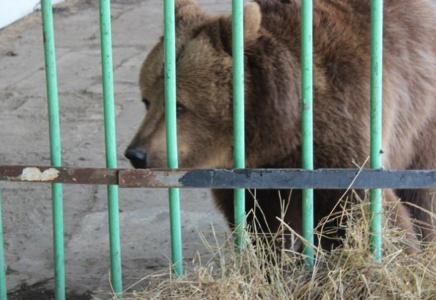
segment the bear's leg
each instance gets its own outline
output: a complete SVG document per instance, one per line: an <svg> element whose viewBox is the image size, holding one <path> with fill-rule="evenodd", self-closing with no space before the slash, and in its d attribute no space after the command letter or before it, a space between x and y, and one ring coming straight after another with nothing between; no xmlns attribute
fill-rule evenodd
<svg viewBox="0 0 436 300"><path fill-rule="evenodd" d="M411 244L405 246L405 252L408 254L412 254L418 251L418 240L414 231L413 221L410 217L408 210L406 208L399 200L392 189L385 189L384 194L385 206L388 206L388 211L391 211L392 205L393 205L392 213L388 216L393 225L399 228L406 233L406 237Z"/></svg>
<svg viewBox="0 0 436 300"><path fill-rule="evenodd" d="M343 225L347 222L346 214L343 214L342 211L347 209L346 203L353 203L351 191L347 193L343 190L314 190L314 208L315 242L316 246L320 246L326 250L331 250L342 245L342 240L345 236L345 230Z"/></svg>
<svg viewBox="0 0 436 300"><path fill-rule="evenodd" d="M436 237L435 234L435 221L434 196L434 191L429 189L422 189L418 190L398 190L396 191L399 198L404 202L408 202L414 205L407 206L408 207L414 220L415 229L418 233L421 239L426 242L434 242Z"/></svg>
<svg viewBox="0 0 436 300"><path fill-rule="evenodd" d="M416 231L424 242L436 242L435 227L436 223L435 216L434 189L420 189L418 190L396 190L396 193L401 200L401 201L413 204L406 207L411 211L411 216L414 220L415 229ZM436 119L432 119L430 123L416 135L417 137L413 144L414 155L409 165L404 168L409 169L436 169Z"/></svg>
<svg viewBox="0 0 436 300"><path fill-rule="evenodd" d="M278 251L282 248L290 249L291 248L296 251L301 251L301 242L298 238L294 240L289 228L301 235L301 224L302 220L301 211L301 200L297 201L289 201L290 191L282 190L262 190L250 191L246 190L246 197L247 229L252 233L257 233L257 239L263 242L267 242ZM227 221L231 230L234 230L234 213L233 190L225 189L214 189L212 192L216 206L221 210ZM292 199L301 199L301 191L294 191L292 195Z"/></svg>
<svg viewBox="0 0 436 300"><path fill-rule="evenodd" d="M233 194L234 194L233 190L229 189L212 189L212 193L213 199L217 208L219 209L224 216L228 224L232 231L234 228L234 207Z"/></svg>

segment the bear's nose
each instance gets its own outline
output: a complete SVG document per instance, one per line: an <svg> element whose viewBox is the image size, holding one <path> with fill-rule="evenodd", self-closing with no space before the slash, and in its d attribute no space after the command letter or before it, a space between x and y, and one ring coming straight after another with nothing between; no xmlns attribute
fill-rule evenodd
<svg viewBox="0 0 436 300"><path fill-rule="evenodd" d="M125 157L129 159L134 168L142 169L146 168L147 164L147 154L140 149L136 147L128 147L126 151L125 152Z"/></svg>

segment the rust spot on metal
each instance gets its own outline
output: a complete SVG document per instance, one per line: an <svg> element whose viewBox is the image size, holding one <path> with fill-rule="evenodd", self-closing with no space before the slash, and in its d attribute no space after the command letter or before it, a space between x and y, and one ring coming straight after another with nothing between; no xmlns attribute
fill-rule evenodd
<svg viewBox="0 0 436 300"><path fill-rule="evenodd" d="M158 188L173 187L184 187L182 183L180 183L180 179L189 171L181 169L126 169L124 170L119 170L118 177L119 175L119 186L122 188L147 187Z"/></svg>
<svg viewBox="0 0 436 300"><path fill-rule="evenodd" d="M160 182L156 180L156 175L153 171L144 169L146 170L123 170L119 172L119 183L120 187L143 187L144 185L149 186L160 186Z"/></svg>

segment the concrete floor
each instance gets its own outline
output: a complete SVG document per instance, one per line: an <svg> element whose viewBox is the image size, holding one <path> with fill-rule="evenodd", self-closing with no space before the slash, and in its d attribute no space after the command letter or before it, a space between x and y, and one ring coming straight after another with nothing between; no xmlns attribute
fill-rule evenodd
<svg viewBox="0 0 436 300"><path fill-rule="evenodd" d="M54 15L63 157L63 165L73 167L105 167L98 4L97 0L74 0L55 6ZM40 13L36 11L28 17L0 31L0 165L50 165L43 45ZM50 185L30 183L2 183L1 192L8 291L18 290L23 284L51 288L53 283L51 199ZM130 167L123 153L145 112L141 102L137 85L140 64L162 33L162 0L113 0L112 4L114 73L117 131L118 167ZM106 186L64 185L65 239L66 279L68 289L82 293L88 290L109 290L109 253ZM145 189L120 189L120 211L123 276L126 286L157 270L168 268L170 253L167 190ZM183 190L181 194L184 249L184 256L188 261L200 247L199 231L207 231L206 237L211 238L210 230L212 222L218 231L224 232L226 227L221 216L214 207L207 190ZM230 11L230 2L223 4L218 0L200 0L201 7L210 12Z"/></svg>

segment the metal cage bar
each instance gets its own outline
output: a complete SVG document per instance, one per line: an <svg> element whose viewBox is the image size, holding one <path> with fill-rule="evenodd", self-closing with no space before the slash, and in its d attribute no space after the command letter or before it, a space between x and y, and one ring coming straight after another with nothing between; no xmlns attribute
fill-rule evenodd
<svg viewBox="0 0 436 300"><path fill-rule="evenodd" d="M57 83L56 60L53 21L52 5L51 0L41 0L41 5L45 59L45 65L49 123L51 161L51 165L58 167L62 165L61 152L61 142ZM63 216L63 196L62 185L59 183L52 183L52 204L53 226L54 259L55 277L55 296L56 300L65 300L65 280L64 257L64 239Z"/></svg>
<svg viewBox="0 0 436 300"><path fill-rule="evenodd" d="M302 111L302 168L308 170L313 170L313 81L313 4L312 0L303 0L301 8L301 45L302 49L301 68ZM303 199L303 203L302 208L303 214L302 235L312 246L314 241L313 234L314 227L313 206L313 189L305 189L302 191ZM313 266L313 252L312 247L308 246L303 248L306 256L306 262L309 266Z"/></svg>
<svg viewBox="0 0 436 300"><path fill-rule="evenodd" d="M233 109L234 143L234 167L242 169L245 168L245 139L244 92L244 22L243 0L232 0L232 47L233 69ZM236 244L240 249L243 248L243 236L245 224L245 189L234 189L234 209Z"/></svg>
<svg viewBox="0 0 436 300"><path fill-rule="evenodd" d="M175 9L174 0L164 0L164 54L165 64L165 111L166 131L167 153L167 164L168 168L178 168L177 137L176 78L176 48L175 44L176 40L175 23ZM181 223L180 216L180 201L179 190L176 188L169 188L169 195L170 222L171 234L171 239L172 261L175 275L178 277L183 273L182 248Z"/></svg>
<svg viewBox="0 0 436 300"><path fill-rule="evenodd" d="M104 112L105 142L106 156L106 162L107 168L117 168L115 122L114 97L113 80L112 46L111 35L111 25L110 0L99 0L100 16L101 59L102 69ZM109 234L110 246L111 276L111 283L116 297L121 297L122 287L122 277L121 260L120 237L119 213L118 192L118 185L107 185L108 203Z"/></svg>
<svg viewBox="0 0 436 300"><path fill-rule="evenodd" d="M367 189L375 188L406 189L436 189L436 170L393 170L371 169L318 169L314 170L292 169L120 169L56 167L42 166L0 166L0 181L52 183L106 185L118 185L122 188L176 188L261 189ZM29 169L32 176L28 177Z"/></svg>
<svg viewBox="0 0 436 300"><path fill-rule="evenodd" d="M371 7L371 140L370 167L376 169L382 169L381 159L382 152L382 100L383 46L383 0L372 0ZM371 223L370 227L371 237L371 249L377 261L381 261L382 257L382 197L382 189L373 189L370 191L371 211Z"/></svg>
<svg viewBox="0 0 436 300"><path fill-rule="evenodd" d="M1 195L0 197L0 300L7 300L7 295L6 274L6 266L4 258L4 254L3 229L2 220L1 199Z"/></svg>

